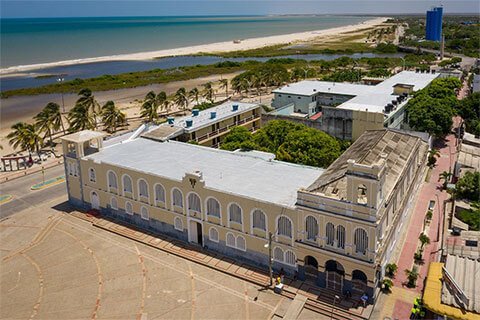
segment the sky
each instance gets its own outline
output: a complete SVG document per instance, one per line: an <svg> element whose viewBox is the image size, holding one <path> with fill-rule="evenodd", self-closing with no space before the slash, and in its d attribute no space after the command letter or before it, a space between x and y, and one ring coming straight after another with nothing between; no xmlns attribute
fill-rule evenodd
<svg viewBox="0 0 480 320"><path fill-rule="evenodd" d="M443 5L445 13L461 13L480 14L480 1L474 0L449 0L443 1L401 0L338 0L334 1L326 0L243 0L151 0L147 1L141 0L136 1L126 0L58 0L54 1L48 0L0 0L0 17L6 18L59 17L129 16L162 16L195 15L258 15L281 14L384 14L423 13L432 6Z"/></svg>

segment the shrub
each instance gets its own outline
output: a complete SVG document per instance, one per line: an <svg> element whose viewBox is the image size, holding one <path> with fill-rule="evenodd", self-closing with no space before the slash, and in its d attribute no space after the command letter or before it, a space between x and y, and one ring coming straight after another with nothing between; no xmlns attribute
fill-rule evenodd
<svg viewBox="0 0 480 320"><path fill-rule="evenodd" d="M422 250L425 245L430 243L430 239L426 234L422 233L419 237L418 239L420 240L421 244L421 248Z"/></svg>
<svg viewBox="0 0 480 320"><path fill-rule="evenodd" d="M392 285L394 285L392 280L387 278L385 278L384 280L383 278L382 285L382 289L386 292L390 292L392 287L394 286Z"/></svg>
<svg viewBox="0 0 480 320"><path fill-rule="evenodd" d="M431 220L433 216L433 212L430 210L428 210L426 214L426 216L427 220Z"/></svg>
<svg viewBox="0 0 480 320"><path fill-rule="evenodd" d="M390 263L386 265L385 271L387 276L391 278L393 278L398 269L398 266L394 263Z"/></svg>
<svg viewBox="0 0 480 320"><path fill-rule="evenodd" d="M405 269L405 273L407 277L407 287L411 288L415 288L416 286L416 282L419 276L418 271L416 266L414 266L411 270L407 269Z"/></svg>
<svg viewBox="0 0 480 320"><path fill-rule="evenodd" d="M423 250L420 249L420 250L414 253L414 259L416 263L419 262L421 262L423 259Z"/></svg>

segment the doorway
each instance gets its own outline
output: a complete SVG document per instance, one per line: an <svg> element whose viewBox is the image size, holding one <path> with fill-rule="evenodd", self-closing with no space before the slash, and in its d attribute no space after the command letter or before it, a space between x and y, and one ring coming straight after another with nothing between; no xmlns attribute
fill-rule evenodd
<svg viewBox="0 0 480 320"><path fill-rule="evenodd" d="M314 282L317 280L318 274L318 263L316 259L314 257L310 256L306 256L304 259L305 272L306 280L309 280Z"/></svg>
<svg viewBox="0 0 480 320"><path fill-rule="evenodd" d="M100 208L99 198L97 193L96 192L92 192L91 195L91 205L92 209L97 210L101 209Z"/></svg>
<svg viewBox="0 0 480 320"><path fill-rule="evenodd" d="M345 273L343 266L339 263L333 260L328 260L330 261L327 261L325 266L326 272L326 287L329 289L337 291L341 291L343 287L343 281Z"/></svg>
<svg viewBox="0 0 480 320"><path fill-rule="evenodd" d="M190 221L189 230L189 241L200 245L203 246L203 229L201 223L192 220Z"/></svg>

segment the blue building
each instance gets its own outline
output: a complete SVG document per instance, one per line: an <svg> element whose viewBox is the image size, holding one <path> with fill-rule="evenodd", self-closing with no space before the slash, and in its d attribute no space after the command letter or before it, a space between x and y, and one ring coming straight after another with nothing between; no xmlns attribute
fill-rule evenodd
<svg viewBox="0 0 480 320"><path fill-rule="evenodd" d="M442 25L443 11L443 7L436 7L431 10L427 11L426 20L426 40L437 41L441 41L442 35Z"/></svg>

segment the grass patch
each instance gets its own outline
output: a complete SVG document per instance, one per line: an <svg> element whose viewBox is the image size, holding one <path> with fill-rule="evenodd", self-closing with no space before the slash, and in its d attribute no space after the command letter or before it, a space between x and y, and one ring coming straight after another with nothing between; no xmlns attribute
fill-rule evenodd
<svg viewBox="0 0 480 320"><path fill-rule="evenodd" d="M471 209L469 210L463 210L456 214L456 217L460 220L465 223L469 225L469 230L476 231L480 231L480 209Z"/></svg>
<svg viewBox="0 0 480 320"><path fill-rule="evenodd" d="M57 77L57 75L53 74L44 74L46 75L41 75L35 76L35 80L36 79L52 78Z"/></svg>

